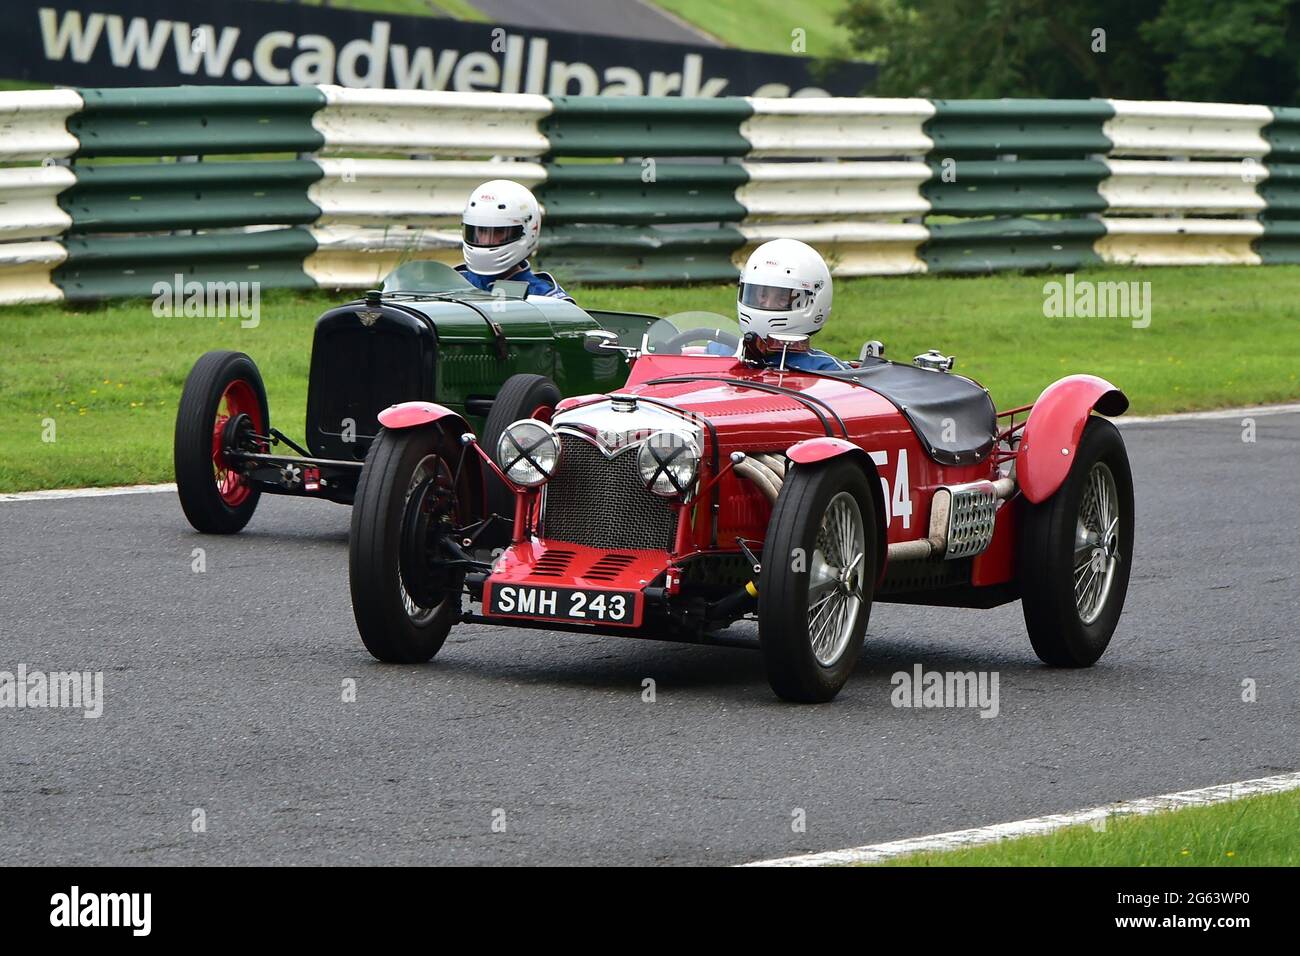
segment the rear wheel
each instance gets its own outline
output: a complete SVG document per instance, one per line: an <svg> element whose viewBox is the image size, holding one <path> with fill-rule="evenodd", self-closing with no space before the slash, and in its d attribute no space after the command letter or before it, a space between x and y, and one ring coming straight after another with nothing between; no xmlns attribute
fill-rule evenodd
<svg viewBox="0 0 1300 956"><path fill-rule="evenodd" d="M355 498L349 542L349 579L354 616L364 645L379 660L392 663L421 663L436 655L460 612L465 569L449 565L444 541L455 536L455 530L471 521L473 494L468 482L477 478L477 469L464 469L458 483L456 476L462 448L448 431L435 425L396 431L382 431L369 450Z"/></svg>
<svg viewBox="0 0 1300 956"><path fill-rule="evenodd" d="M789 701L813 703L832 700L847 680L860 653L870 613L874 587L877 525L870 488L862 468L852 461L838 461L812 468L796 467L786 479L773 510L764 547L758 599L759 639L770 685L779 696Z"/></svg>
<svg viewBox="0 0 1300 956"><path fill-rule="evenodd" d="M1062 487L1048 500L1037 505L1026 502L1021 520L1020 577L1023 613L1031 642L1039 659L1052 666L1081 667L1095 664L1108 646L1123 608L1132 561L1134 526L1134 501L1131 471L1122 437L1113 423L1094 415L1086 424L1073 464Z"/></svg>
<svg viewBox="0 0 1300 956"><path fill-rule="evenodd" d="M261 448L258 437L269 434L269 413L264 385L255 363L245 354L232 351L211 351L200 357L187 377L178 408L174 439L174 470L181 507L192 526L202 533L231 534L241 531L250 520L261 495L228 461L224 450L232 448L253 452Z"/></svg>
<svg viewBox="0 0 1300 956"><path fill-rule="evenodd" d="M497 445L507 427L520 419L532 418L548 423L561 397L558 387L548 378L539 374L521 373L512 376L503 383L488 414L480 444L484 451L495 460ZM490 472L486 477L488 511L512 519L515 509L515 494Z"/></svg>

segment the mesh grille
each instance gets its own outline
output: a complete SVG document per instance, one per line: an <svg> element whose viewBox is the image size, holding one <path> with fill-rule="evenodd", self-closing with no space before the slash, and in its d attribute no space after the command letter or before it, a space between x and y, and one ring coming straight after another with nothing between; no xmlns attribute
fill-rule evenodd
<svg viewBox="0 0 1300 956"><path fill-rule="evenodd" d="M609 460L591 443L563 434L561 465L556 475L546 486L544 532L548 539L610 549L670 549L675 531L675 514L670 504L647 490L637 470L635 451L628 451Z"/></svg>
<svg viewBox="0 0 1300 956"><path fill-rule="evenodd" d="M313 383L319 378L316 426L334 457L352 458L355 454L364 455L367 445L347 447L337 439L346 420L354 421L357 437L368 439L378 433L377 413L390 405L425 397L421 379L422 358L418 345L411 337L394 333L381 326L363 328L358 321L354 328L331 328L328 333L318 335L313 346L312 367Z"/></svg>

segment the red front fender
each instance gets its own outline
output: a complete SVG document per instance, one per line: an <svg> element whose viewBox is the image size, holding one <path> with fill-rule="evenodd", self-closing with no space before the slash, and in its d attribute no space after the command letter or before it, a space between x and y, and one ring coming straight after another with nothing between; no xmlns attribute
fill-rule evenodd
<svg viewBox="0 0 1300 956"><path fill-rule="evenodd" d="M394 430L420 426L446 420L450 424L455 423L458 435L471 430L463 417L445 406L425 401L413 401L392 405L380 412L377 417L380 424L387 429Z"/></svg>
<svg viewBox="0 0 1300 956"><path fill-rule="evenodd" d="M1056 492L1067 476L1088 417L1094 410L1106 416L1118 416L1128 409L1129 402L1123 392L1107 381L1096 376L1081 374L1066 377L1048 386L1034 403L1023 431L1016 462L1016 476L1019 487L1030 502L1040 503Z"/></svg>
<svg viewBox="0 0 1300 956"><path fill-rule="evenodd" d="M826 460L841 455L854 452L865 455L857 446L845 440L831 437L820 437L801 441L789 447L786 453L788 458L797 464L810 464Z"/></svg>

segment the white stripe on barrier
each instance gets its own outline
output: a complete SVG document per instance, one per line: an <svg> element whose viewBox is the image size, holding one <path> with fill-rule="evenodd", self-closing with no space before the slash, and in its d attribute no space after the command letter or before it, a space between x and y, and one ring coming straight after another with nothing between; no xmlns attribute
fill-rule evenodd
<svg viewBox="0 0 1300 956"><path fill-rule="evenodd" d="M1251 248L1252 241L1263 234L1263 225L1252 219L1133 219L1105 217L1101 220L1108 233L1095 241L1095 250L1104 262L1116 264L1151 265L1258 265L1262 260Z"/></svg>
<svg viewBox="0 0 1300 956"><path fill-rule="evenodd" d="M920 186L932 176L929 167L923 162L870 162L837 161L833 162L742 163L750 181L736 190L736 199L747 209L747 220L772 218L831 219L918 216L930 211L930 203L920 195Z"/></svg>
<svg viewBox="0 0 1300 956"><path fill-rule="evenodd" d="M778 223L756 224L743 223L738 227L748 244L732 256L739 269L757 245L774 238L791 238L803 241L815 247L825 258L833 274L840 277L921 273L926 271L926 265L917 253L918 246L929 238L929 230L923 225L906 223L829 222L810 224L794 224Z"/></svg>
<svg viewBox="0 0 1300 956"><path fill-rule="evenodd" d="M923 155L932 148L933 142L923 131L923 123L934 115L935 108L931 100L916 98L746 98L755 113L741 124L740 133L753 145L748 157L783 156L837 157L906 156Z"/></svg>
<svg viewBox="0 0 1300 956"><path fill-rule="evenodd" d="M27 90L0 92L0 161L6 162L40 160L68 157L79 148L79 141L66 128L67 117L83 108L83 98L73 90Z"/></svg>
<svg viewBox="0 0 1300 956"><path fill-rule="evenodd" d="M321 288L378 288L384 276L402 262L411 259L435 259L452 264L461 262L461 239L459 230L441 230L418 228L388 228L340 225L313 227L310 231L318 246L317 251L304 260L304 270Z"/></svg>
<svg viewBox="0 0 1300 956"><path fill-rule="evenodd" d="M76 183L76 175L67 167L43 165L0 169L0 241L60 236L71 224L71 216L60 207L57 201L58 194Z"/></svg>
<svg viewBox="0 0 1300 956"><path fill-rule="evenodd" d="M67 258L67 251L61 243L52 241L0 243L0 305L58 301L64 298L63 292L51 280L51 271Z"/></svg>
<svg viewBox="0 0 1300 956"><path fill-rule="evenodd" d="M313 116L313 125L325 138L324 152L409 153L443 157L502 156L533 157L546 153L550 144L537 123L554 109L548 97L529 94L466 93L414 90L350 89L333 86L320 86L327 104Z"/></svg>
<svg viewBox="0 0 1300 956"><path fill-rule="evenodd" d="M1261 134L1261 128L1272 121L1272 111L1265 106L1208 103L1108 100L1116 115L1104 123L1103 131L1113 144L1108 156L1164 156L1258 158L1269 152L1269 146Z"/></svg>
<svg viewBox="0 0 1300 956"><path fill-rule="evenodd" d="M487 180L506 177L533 189L547 177L544 166L529 162L429 161L369 159L323 159L317 161L325 176L309 188L308 198L322 210L319 224L458 226L467 198L474 187Z"/></svg>
<svg viewBox="0 0 1300 956"><path fill-rule="evenodd" d="M1256 183L1267 178L1267 169L1257 161L1233 162L1213 162L1104 159L1104 163L1110 170L1110 176L1099 183L1099 191L1112 211L1121 213L1252 214L1264 209L1267 203L1257 192Z"/></svg>

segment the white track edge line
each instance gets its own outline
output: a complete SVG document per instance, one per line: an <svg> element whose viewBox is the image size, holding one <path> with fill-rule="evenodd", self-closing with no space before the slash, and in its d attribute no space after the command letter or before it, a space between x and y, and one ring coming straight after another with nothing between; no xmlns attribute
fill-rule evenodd
<svg viewBox="0 0 1300 956"><path fill-rule="evenodd" d="M1121 426L1184 421L1228 419L1244 416L1257 416L1296 413L1300 413L1300 403L1291 403L1237 408L1198 412L1178 413L1145 417L1118 417L1112 420ZM33 500L57 500L74 498L156 493L175 491L175 483L72 489L58 489L0 494L0 503Z"/></svg>
<svg viewBox="0 0 1300 956"><path fill-rule="evenodd" d="M1300 403L1279 404L1242 407L1194 412L1189 412L1150 416L1119 416L1112 420L1121 427L1127 425L1153 424L1171 422L1230 419L1234 418L1295 413L1300 412Z"/></svg>
<svg viewBox="0 0 1300 956"><path fill-rule="evenodd" d="M1088 809L860 847L758 861L742 865L748 867L803 867L874 863L927 851L947 851L994 843L1013 838L1046 834L1067 827L1095 823L1113 817L1148 815L1164 811L1229 802L1246 797L1300 789L1300 772L1284 774L1129 801L1122 801Z"/></svg>
<svg viewBox="0 0 1300 956"><path fill-rule="evenodd" d="M145 494L175 492L176 486L173 482L164 484L120 486L72 489L57 489L0 494L0 502L38 501Z"/></svg>

